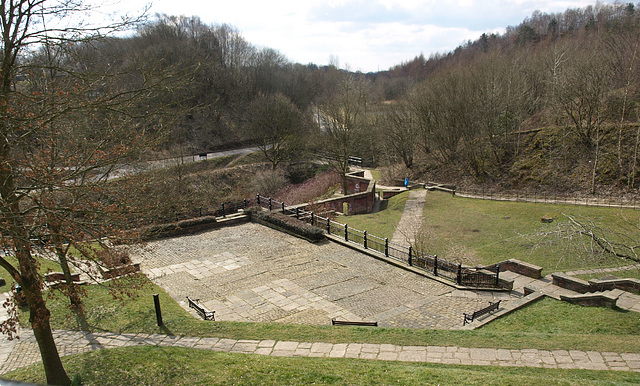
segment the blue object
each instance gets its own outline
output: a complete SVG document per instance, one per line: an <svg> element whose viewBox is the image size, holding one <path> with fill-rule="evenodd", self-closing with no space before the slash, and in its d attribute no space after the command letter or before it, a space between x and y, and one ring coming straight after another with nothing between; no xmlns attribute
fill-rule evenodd
<svg viewBox="0 0 640 386"><path fill-rule="evenodd" d="M404 184L405 187L408 187L409 183L409 177L405 177Z"/></svg>

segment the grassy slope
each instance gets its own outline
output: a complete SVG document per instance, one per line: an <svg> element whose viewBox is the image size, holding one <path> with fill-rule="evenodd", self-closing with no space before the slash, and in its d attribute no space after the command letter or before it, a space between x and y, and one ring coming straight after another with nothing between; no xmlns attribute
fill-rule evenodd
<svg viewBox="0 0 640 386"><path fill-rule="evenodd" d="M446 251L453 245L463 245L469 253L475 255L478 263L492 263L512 258L520 259L543 267L546 274L557 270L580 269L602 266L628 265L632 263L607 260L599 262L585 260L565 252L560 242L556 241L551 246L541 242L541 237L532 235L557 229L558 222L568 221L563 214L595 220L604 227L617 229L622 216L636 225L640 220L640 211L605 208L531 203L486 201L454 197L443 192L428 192L424 212L424 224L431 236L429 241L430 249L428 253L437 254L446 258ZM555 219L554 223L545 224L540 221L542 216L550 216Z"/></svg>
<svg viewBox="0 0 640 386"><path fill-rule="evenodd" d="M67 307L67 300L58 294L48 301L52 312L52 324L55 329L78 329L83 325L94 331L158 333L164 334L242 339L263 339L290 340L306 342L358 343L386 343L402 345L429 345L478 347L558 349L592 350L622 352L640 352L640 341L636 338L640 331L637 314L601 308L587 308L551 300L539 302L478 330L471 331L424 330L392 328L379 328L290 325L277 323L205 322L190 315L175 302L159 287L150 282L138 292L139 297L122 302L113 299L106 288L92 285L88 289L89 298L85 300L86 323L79 323ZM164 326L157 328L152 296L155 292L160 294Z"/></svg>
<svg viewBox="0 0 640 386"><path fill-rule="evenodd" d="M639 374L612 371L556 370L508 367L450 366L433 364L372 361L353 359L290 358L221 353L195 349L191 350L182 348L147 346L106 350L63 358L68 372L85 385L111 385L134 384L156 385L189 384L346 384L354 385L403 384L490 384L511 385L522 384L531 385L610 384L637 384L640 380ZM44 383L42 368L38 365L14 372L12 376L23 381Z"/></svg>
<svg viewBox="0 0 640 386"><path fill-rule="evenodd" d="M552 300L543 300L476 331L458 331L292 325L274 323L209 322L194 318L177 304L160 288L148 282L138 293L139 297L122 301L114 300L105 287L95 285L88 288L89 297L85 301L87 326L94 331L137 332L240 339L268 339L310 342L335 342L387 343L402 345L484 347L515 349L526 348L626 352L640 352L639 328L636 314L606 309L581 307ZM398 382L403 384L477 382L499 384L549 384L549 378L558 384L592 383L631 384L640 382L640 375L632 373L454 366L308 358L275 358L172 348L136 347L96 352L63 358L69 373L82 379L84 384L147 384L226 383L257 384L302 383L376 384ZM58 293L48 299L53 314L52 327L75 329L81 325L66 307L67 300ZM35 382L44 382L40 364L6 375L12 379ZM160 295L165 326L157 328L152 297L155 292Z"/></svg>
<svg viewBox="0 0 640 386"><path fill-rule="evenodd" d="M339 216L335 221L348 225L359 230L367 230L368 234L374 235L383 238L387 238L391 239L404 210L406 202L409 196L409 192L405 192L390 198L386 204L386 209L380 211L376 213L348 216Z"/></svg>

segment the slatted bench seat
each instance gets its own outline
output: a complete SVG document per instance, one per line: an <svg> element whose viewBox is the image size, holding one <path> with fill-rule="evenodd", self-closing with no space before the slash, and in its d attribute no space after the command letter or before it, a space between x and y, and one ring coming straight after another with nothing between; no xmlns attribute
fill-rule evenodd
<svg viewBox="0 0 640 386"><path fill-rule="evenodd" d="M342 321L334 319L332 319L332 325L340 325L361 326L373 326L377 327L378 326L378 322L376 321L372 322L362 321Z"/></svg>
<svg viewBox="0 0 640 386"><path fill-rule="evenodd" d="M477 318L497 310L499 309L499 305L501 301L501 300L496 301L498 302L489 302L490 305L486 307L469 314L468 313L464 313L464 320L463 325L467 325L467 322L472 322Z"/></svg>
<svg viewBox="0 0 640 386"><path fill-rule="evenodd" d="M203 305L199 303L199 299L192 299L187 296L188 303L189 307L195 309L196 312L205 320L209 320L214 321L215 319L214 317L215 311L210 311L203 306Z"/></svg>

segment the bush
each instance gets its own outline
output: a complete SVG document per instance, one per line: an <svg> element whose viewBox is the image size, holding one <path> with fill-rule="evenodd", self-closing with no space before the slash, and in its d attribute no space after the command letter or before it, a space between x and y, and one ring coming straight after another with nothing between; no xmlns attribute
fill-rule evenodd
<svg viewBox="0 0 640 386"><path fill-rule="evenodd" d="M264 170L256 173L251 180L250 185L252 191L257 192L264 195L269 196L277 191L287 185L287 180L283 173L278 170Z"/></svg>
<svg viewBox="0 0 640 386"><path fill-rule="evenodd" d="M176 223L166 223L164 224L156 224L143 227L140 231L141 237L146 240L158 238L171 233L175 231L178 227Z"/></svg>
<svg viewBox="0 0 640 386"><path fill-rule="evenodd" d="M304 222L280 213L266 212L262 211L260 208L252 207L247 212L251 217L251 219L265 222L314 242L324 239L324 231L320 228L313 226Z"/></svg>
<svg viewBox="0 0 640 386"><path fill-rule="evenodd" d="M124 251L114 250L111 249L107 250L99 250L95 252L101 262L108 268L113 268L126 265L133 263L132 262L128 253Z"/></svg>
<svg viewBox="0 0 640 386"><path fill-rule="evenodd" d="M274 194L273 198L287 203L292 205L309 202L310 201L319 199L325 196L330 196L333 192L330 188L340 184L340 177L337 173L330 171L321 174L300 184L287 186Z"/></svg>

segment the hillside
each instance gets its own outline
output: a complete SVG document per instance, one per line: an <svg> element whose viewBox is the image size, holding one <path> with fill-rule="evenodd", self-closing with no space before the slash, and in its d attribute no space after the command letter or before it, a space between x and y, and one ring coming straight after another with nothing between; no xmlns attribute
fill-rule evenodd
<svg viewBox="0 0 640 386"><path fill-rule="evenodd" d="M383 107L386 117L383 121L382 139L396 143L387 147L389 160L403 163L398 174L426 176L447 182L526 189L533 188L554 191L577 191L593 193L605 191L637 192L638 156L640 133L638 128L640 93L640 62L638 54L640 31L640 15L633 4L600 4L583 9L570 9L561 14L535 13L516 27L508 27L503 35L482 35L478 40L468 43L445 55L434 55L427 59L422 55L377 77L409 85L399 98Z"/></svg>

